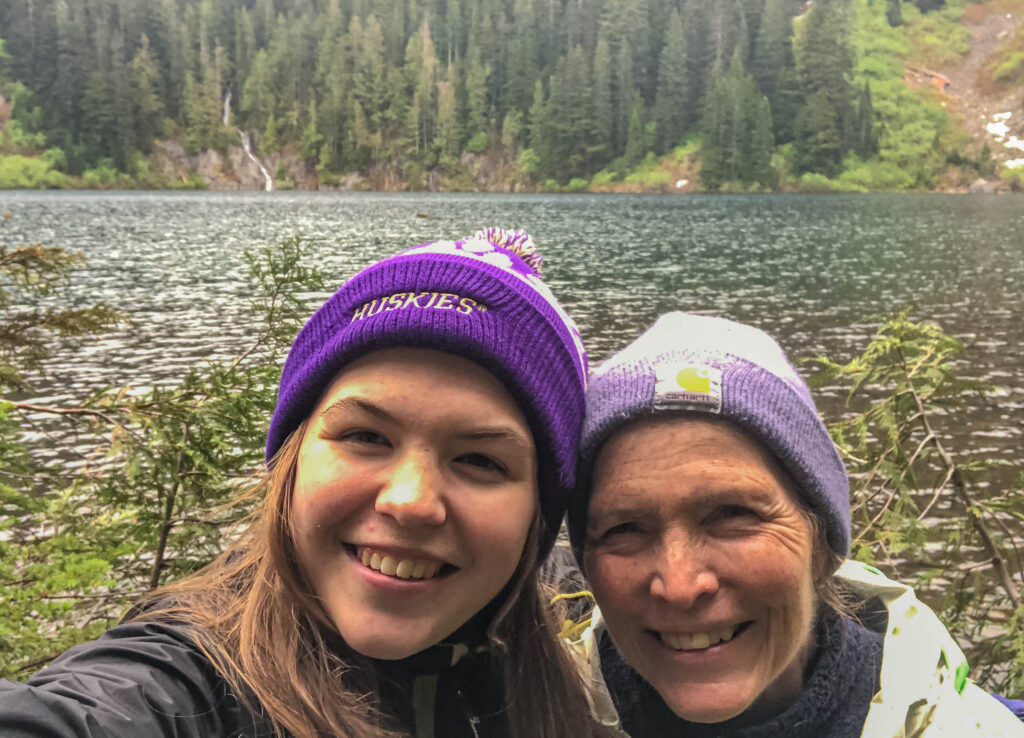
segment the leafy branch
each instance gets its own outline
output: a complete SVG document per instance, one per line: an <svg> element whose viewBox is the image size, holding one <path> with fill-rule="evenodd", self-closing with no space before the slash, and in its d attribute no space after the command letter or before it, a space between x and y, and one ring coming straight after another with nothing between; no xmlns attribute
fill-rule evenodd
<svg viewBox="0 0 1024 738"><path fill-rule="evenodd" d="M863 352L845 364L821 356L808 360L820 370L812 383L846 386L849 414L829 428L852 474L851 509L855 526L852 555L868 562L883 557L901 580L917 578L920 587L930 591L933 580L943 585L933 592L941 598L941 615L961 641L973 646L972 655L995 685L1024 683L1024 650L1000 624L1024 613L1020 591L1024 570L1013 532L1021 527L1024 498L1020 484L1000 479L998 470L1006 465L999 460L965 458L951 450L946 439L952 423L969 415L972 404L992 390L987 385L960 376L965 347L934 324L912 321L905 310L883 321ZM1003 635L983 642L979 634L988 632L996 625ZM1005 598L996 604L989 596L993 585L1001 589ZM983 474L986 487L977 483Z"/></svg>

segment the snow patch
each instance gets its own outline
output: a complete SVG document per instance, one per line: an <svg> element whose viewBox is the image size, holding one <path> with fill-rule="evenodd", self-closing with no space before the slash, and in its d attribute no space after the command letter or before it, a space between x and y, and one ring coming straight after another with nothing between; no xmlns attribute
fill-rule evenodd
<svg viewBox="0 0 1024 738"><path fill-rule="evenodd" d="M1018 159L1010 160L1005 163L1005 166L1010 169L1015 169L1020 167L1024 167L1024 158Z"/></svg>

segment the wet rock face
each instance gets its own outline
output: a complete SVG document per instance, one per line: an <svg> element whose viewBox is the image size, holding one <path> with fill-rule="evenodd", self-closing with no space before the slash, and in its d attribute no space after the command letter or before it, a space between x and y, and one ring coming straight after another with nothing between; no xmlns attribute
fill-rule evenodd
<svg viewBox="0 0 1024 738"><path fill-rule="evenodd" d="M968 193L975 194L990 194L995 193L998 189L997 183L981 178L977 178L968 188Z"/></svg>

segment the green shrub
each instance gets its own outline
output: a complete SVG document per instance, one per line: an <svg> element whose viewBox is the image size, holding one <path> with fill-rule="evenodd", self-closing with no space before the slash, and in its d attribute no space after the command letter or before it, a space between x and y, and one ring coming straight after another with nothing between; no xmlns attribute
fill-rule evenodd
<svg viewBox="0 0 1024 738"><path fill-rule="evenodd" d="M62 173L53 169L51 164L43 157L29 157L18 155L0 156L0 189L46 189L61 188L67 186L67 177Z"/></svg>
<svg viewBox="0 0 1024 738"><path fill-rule="evenodd" d="M572 178L568 184L564 189L567 192L579 193L588 191L589 187L589 184L587 180L582 178Z"/></svg>
<svg viewBox="0 0 1024 738"><path fill-rule="evenodd" d="M824 175L813 172L807 172L802 175L799 180L800 190L806 192L834 192L839 190L838 184Z"/></svg>
<svg viewBox="0 0 1024 738"><path fill-rule="evenodd" d="M914 188L914 178L893 163L874 160L867 162L860 162L854 155L846 164L846 170L841 173L837 179L838 185L845 190L854 189L860 191L900 191Z"/></svg>
<svg viewBox="0 0 1024 738"><path fill-rule="evenodd" d="M669 185L672 178L670 172L659 169L642 169L627 176L624 181L628 184L634 184L646 187L659 187Z"/></svg>
<svg viewBox="0 0 1024 738"><path fill-rule="evenodd" d="M487 135L483 132L479 132L470 138L465 147L466 151L477 154L482 153L487 149Z"/></svg>
<svg viewBox="0 0 1024 738"><path fill-rule="evenodd" d="M530 148L526 148L519 154L518 163L521 170L528 175L534 175L538 170L540 164L540 160L534 149Z"/></svg>
<svg viewBox="0 0 1024 738"><path fill-rule="evenodd" d="M1024 52L1015 52L1005 61L996 68L993 74L994 79L998 81L1008 81L1017 76L1024 66Z"/></svg>
<svg viewBox="0 0 1024 738"><path fill-rule="evenodd" d="M1000 178L1009 185L1014 192L1024 192L1024 167L1016 168L1004 168L1000 173Z"/></svg>
<svg viewBox="0 0 1024 738"><path fill-rule="evenodd" d="M698 135L693 135L688 137L682 146L678 146L674 148L670 155L671 159L676 162L681 162L688 156L699 153L702 148L702 138Z"/></svg>
<svg viewBox="0 0 1024 738"><path fill-rule="evenodd" d="M592 177L592 184L596 186L605 185L619 181L620 176L617 172L607 169L603 169Z"/></svg>

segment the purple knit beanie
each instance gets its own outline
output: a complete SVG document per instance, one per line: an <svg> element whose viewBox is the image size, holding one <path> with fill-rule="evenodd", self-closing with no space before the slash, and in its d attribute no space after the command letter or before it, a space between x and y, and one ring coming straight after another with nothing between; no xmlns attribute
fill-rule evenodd
<svg viewBox="0 0 1024 738"><path fill-rule="evenodd" d="M437 349L471 360L495 375L510 393L531 427L538 454L538 479L544 528L540 555L545 557L554 541L574 479L577 446L585 396L587 360L578 329L539 277L540 257L526 232L491 228L463 240L428 243L377 262L351 278L319 308L298 333L283 368L276 407L267 437L266 456L269 462L291 432L313 411L323 392L344 365L369 352L387 348L414 347Z"/></svg>
<svg viewBox="0 0 1024 738"><path fill-rule="evenodd" d="M709 413L729 420L757 440L775 456L796 484L806 505L824 522L830 548L845 557L850 545L849 487L846 472L832 439L820 419L808 389L775 340L758 328L715 317L673 312L661 316L642 336L598 367L589 380L576 486L568 511L568 527L574 552L581 565L592 484L592 469L601 447L613 434L634 420L669 412Z"/></svg>

